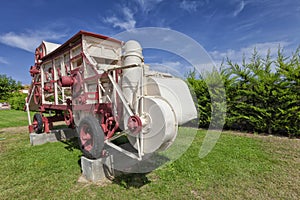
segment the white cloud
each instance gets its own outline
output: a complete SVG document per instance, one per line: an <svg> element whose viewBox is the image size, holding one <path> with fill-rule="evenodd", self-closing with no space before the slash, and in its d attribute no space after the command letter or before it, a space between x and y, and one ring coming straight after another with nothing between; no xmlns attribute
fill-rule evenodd
<svg viewBox="0 0 300 200"><path fill-rule="evenodd" d="M279 42L274 42L258 43L242 48L238 50L229 49L224 52L216 51L209 52L209 53L213 59L217 66L219 66L224 59L225 62L227 57L232 61L237 63L241 63L244 56L247 59L251 58L252 55L254 51L255 48L259 54L263 59L268 53L269 50L272 57L276 57L277 52L279 47L283 48L287 47L290 43L283 41L277 41Z"/></svg>
<svg viewBox="0 0 300 200"><path fill-rule="evenodd" d="M9 64L9 63L4 57L0 57L0 63L5 64Z"/></svg>
<svg viewBox="0 0 300 200"><path fill-rule="evenodd" d="M137 22L135 14L144 15L148 15L149 12L157 8L158 4L166 0L135 0L133 1L129 1L126 5L122 4L117 4L116 9L114 9L119 11L120 12L115 12L108 17L102 18L104 23L106 23L110 24L115 28L119 28L128 31L136 28L136 24ZM160 20L155 20L157 24L161 26L165 24L164 23L165 19L158 19Z"/></svg>
<svg viewBox="0 0 300 200"><path fill-rule="evenodd" d="M235 16L236 16L241 12L244 10L245 6L246 5L244 0L243 0L239 2L236 9L233 14Z"/></svg>
<svg viewBox="0 0 300 200"><path fill-rule="evenodd" d="M136 2L140 7L143 12L148 12L153 9L154 9L154 8L157 4L162 2L164 0L135 0Z"/></svg>
<svg viewBox="0 0 300 200"><path fill-rule="evenodd" d="M193 12L197 11L197 9L199 5L199 1L193 1L183 0L180 4L179 6L184 10L188 11L189 12Z"/></svg>
<svg viewBox="0 0 300 200"><path fill-rule="evenodd" d="M28 31L24 33L17 33L11 32L1 35L0 36L0 43L6 44L6 45L22 49L31 52L33 52L37 47L43 40L56 40L61 38L65 36L66 35L62 34L55 33L51 31Z"/></svg>
<svg viewBox="0 0 300 200"><path fill-rule="evenodd" d="M122 13L123 17L121 18L117 18L116 16L108 17L104 19L104 22L112 24L114 28L118 27L122 29L128 30L127 31L135 28L136 20L134 19L134 15L132 9L131 11L128 7L124 7L122 10Z"/></svg>
<svg viewBox="0 0 300 200"><path fill-rule="evenodd" d="M145 63L150 65L150 69L154 71L160 71L158 72L168 73L176 77L183 78L191 71L193 70L193 67L191 65L187 65L182 63L178 61L164 61L166 62L157 63L159 62L153 63Z"/></svg>

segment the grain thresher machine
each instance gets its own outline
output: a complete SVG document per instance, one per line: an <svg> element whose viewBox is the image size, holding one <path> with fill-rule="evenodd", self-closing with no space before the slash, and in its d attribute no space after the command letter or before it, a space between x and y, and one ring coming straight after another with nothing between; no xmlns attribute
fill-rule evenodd
<svg viewBox="0 0 300 200"><path fill-rule="evenodd" d="M29 118L29 131L37 133L50 133L54 122L63 121L70 127L77 130L81 150L86 157L96 159L101 157L107 146L138 160L142 160L143 155L166 149L174 142L177 134L178 126L187 122L197 117L197 113L189 90L185 82L168 74L151 71L148 65L144 64L142 49L139 43L132 40L124 42L101 35L88 32L80 31L62 45L51 43L44 41L35 51L35 65L30 68L30 73L32 77L31 89L26 100L26 105ZM128 142L135 150L134 152L126 150L113 141L122 136L126 137ZM31 123L29 111L37 111Z"/></svg>

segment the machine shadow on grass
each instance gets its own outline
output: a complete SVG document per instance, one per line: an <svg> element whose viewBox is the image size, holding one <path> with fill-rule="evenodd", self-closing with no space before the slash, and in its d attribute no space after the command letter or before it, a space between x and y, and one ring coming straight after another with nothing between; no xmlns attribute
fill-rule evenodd
<svg viewBox="0 0 300 200"><path fill-rule="evenodd" d="M111 181L115 184L117 184L127 189L132 188L139 188L147 184L151 183L151 181L145 176L149 173L133 173L129 174L123 174L116 177Z"/></svg>
<svg viewBox="0 0 300 200"><path fill-rule="evenodd" d="M119 152L120 153L116 152L109 148L106 150L110 151L110 154L118 158L114 161L116 165L116 169L112 169L103 163L104 172L107 179L111 181L115 184L117 184L127 189L132 188L139 188L152 182L147 178L147 174L163 165L170 160L166 157L157 153L153 153L145 156L145 159L141 161L132 160ZM65 141L60 141L65 144L65 149L69 151L80 150L80 148L77 137L75 137ZM82 170L81 161L81 154L79 157L78 164ZM128 161L128 166L122 166L124 160Z"/></svg>
<svg viewBox="0 0 300 200"><path fill-rule="evenodd" d="M170 160L166 157L158 154L158 153L154 153L146 157L146 159L139 162L137 162L129 167L121 171L117 170L118 169L113 169L114 171L113 172L114 176L111 176L111 172L107 166L104 167L105 173L107 178L111 180L114 184L117 184L127 189L134 188L139 188L147 184L151 183L151 180L148 179L147 174L163 165L164 164Z"/></svg>
<svg viewBox="0 0 300 200"><path fill-rule="evenodd" d="M139 188L147 184L151 183L151 180L148 179L147 175L167 162L170 161L167 157L163 156L158 153L153 153L150 155L146 155L144 160L140 161L136 161L128 159L128 166L124 166L120 171L122 165L120 163L123 159L118 158L119 163L115 163L117 167L113 169L113 173L111 173L111 171L106 165L104 168L106 176L109 179L114 183L119 185L127 189L132 188ZM111 176L111 174L114 174L114 176Z"/></svg>
<svg viewBox="0 0 300 200"><path fill-rule="evenodd" d="M74 151L74 149L80 150L80 147L78 141L78 137L75 137L68 140L64 141L60 141L66 145L67 146L63 147L69 151Z"/></svg>

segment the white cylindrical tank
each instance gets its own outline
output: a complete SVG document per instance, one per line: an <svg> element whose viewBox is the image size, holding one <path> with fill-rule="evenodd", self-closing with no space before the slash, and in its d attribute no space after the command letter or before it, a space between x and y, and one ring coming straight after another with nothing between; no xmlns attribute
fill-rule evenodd
<svg viewBox="0 0 300 200"><path fill-rule="evenodd" d="M142 53L142 48L140 44L136 41L132 40L128 40L123 47L124 54L123 55L123 66L131 66L140 65L143 61L144 59Z"/></svg>
<svg viewBox="0 0 300 200"><path fill-rule="evenodd" d="M138 86L140 80L143 75L142 72L142 68L141 64L143 63L143 58L141 45L136 41L132 40L128 40L125 44L123 48L124 53L123 56L123 66L128 66L129 68L123 70L123 74L121 83L124 96L131 107L133 106L136 100L135 98L137 94L136 94L139 89Z"/></svg>

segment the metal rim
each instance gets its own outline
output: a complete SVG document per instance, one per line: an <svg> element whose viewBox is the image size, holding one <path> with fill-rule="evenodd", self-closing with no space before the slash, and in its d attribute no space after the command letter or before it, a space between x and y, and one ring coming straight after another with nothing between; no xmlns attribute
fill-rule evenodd
<svg viewBox="0 0 300 200"><path fill-rule="evenodd" d="M101 157L102 156L102 152L104 145L104 133L101 127L100 126L99 121L93 116L88 116L84 117L80 122L77 130L78 134L78 139L80 146L80 148L85 156L88 158L93 159L97 159Z"/></svg>
<svg viewBox="0 0 300 200"><path fill-rule="evenodd" d="M90 151L92 150L93 146L93 134L89 131L91 131L89 126L87 124L83 124L80 130L80 138L82 146L83 149L89 152Z"/></svg>
<svg viewBox="0 0 300 200"><path fill-rule="evenodd" d="M69 110L65 110L64 113L64 119L67 126L68 124L68 126L72 124L73 124L73 114L71 109L67 109Z"/></svg>
<svg viewBox="0 0 300 200"><path fill-rule="evenodd" d="M34 95L34 100L35 104L39 105L41 102L42 96L41 91L41 87L37 85L36 85L34 90L34 94L33 97Z"/></svg>

